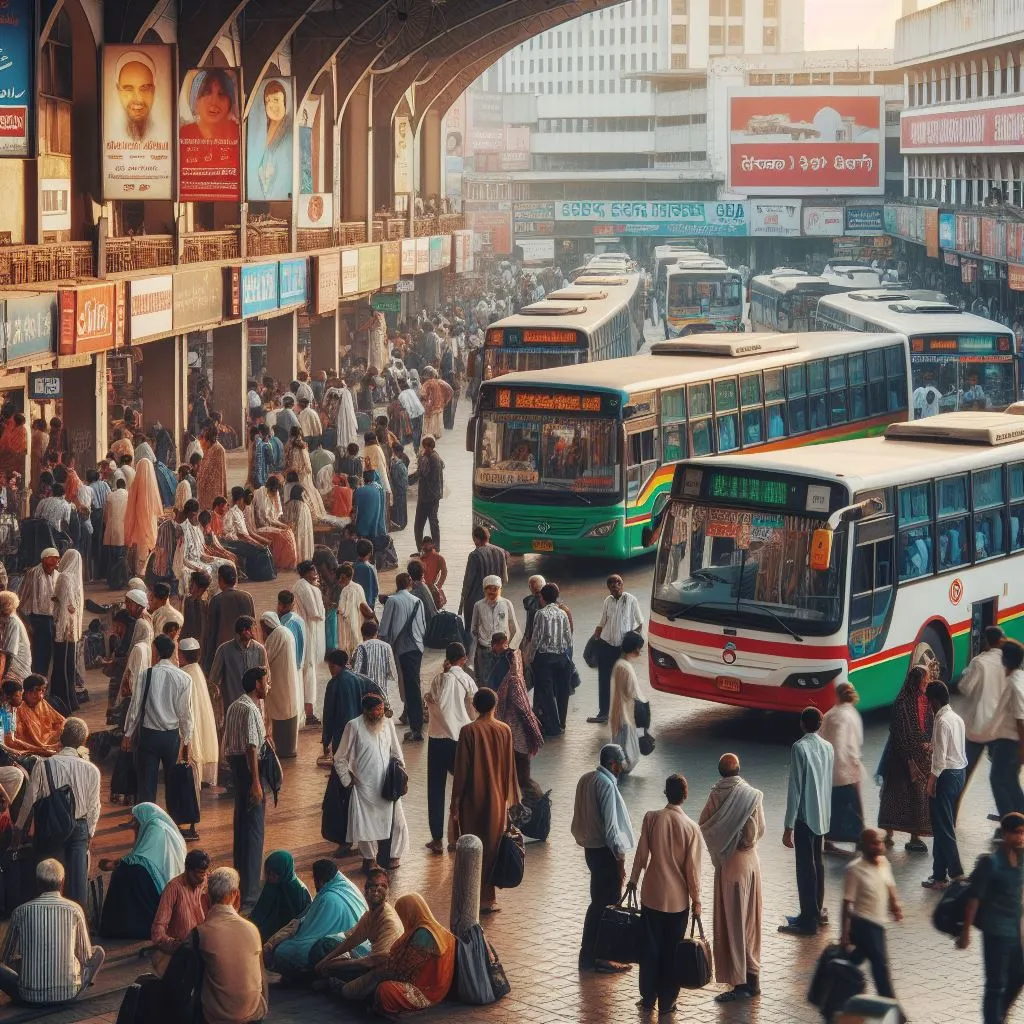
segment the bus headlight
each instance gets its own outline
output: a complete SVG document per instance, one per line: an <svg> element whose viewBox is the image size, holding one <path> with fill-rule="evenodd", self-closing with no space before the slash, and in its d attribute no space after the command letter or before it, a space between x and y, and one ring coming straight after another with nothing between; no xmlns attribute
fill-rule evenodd
<svg viewBox="0 0 1024 1024"><path fill-rule="evenodd" d="M650 649L650 655L655 664L660 668L672 670L677 670L678 666L674 659L669 655L652 646Z"/></svg>
<svg viewBox="0 0 1024 1024"><path fill-rule="evenodd" d="M474 510L473 515L473 523L474 527L480 526L486 528L490 531L501 529L496 521Z"/></svg>
<svg viewBox="0 0 1024 1024"><path fill-rule="evenodd" d="M584 536L594 538L602 538L606 537L612 533L618 524L618 519L604 522L594 526L584 532Z"/></svg>
<svg viewBox="0 0 1024 1024"><path fill-rule="evenodd" d="M841 672L840 668L816 672L800 672L789 675L782 684L785 687L812 690L819 690L835 679Z"/></svg>

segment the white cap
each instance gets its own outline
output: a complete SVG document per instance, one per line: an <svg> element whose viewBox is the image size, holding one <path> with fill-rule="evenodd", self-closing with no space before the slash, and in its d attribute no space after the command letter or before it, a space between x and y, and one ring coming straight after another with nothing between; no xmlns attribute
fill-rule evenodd
<svg viewBox="0 0 1024 1024"><path fill-rule="evenodd" d="M198 640L192 637L183 639L179 643L179 650L188 652L200 650L200 645Z"/></svg>
<svg viewBox="0 0 1024 1024"><path fill-rule="evenodd" d="M60 553L58 549L52 547L48 547L43 549L40 555L40 560L42 560L51 557L60 557Z"/></svg>
<svg viewBox="0 0 1024 1024"><path fill-rule="evenodd" d="M497 575L489 575L484 578L483 583L484 588L492 586L501 587L502 585L502 579Z"/></svg>
<svg viewBox="0 0 1024 1024"><path fill-rule="evenodd" d="M144 580L139 577L133 577L129 579L127 587L128 590L136 589L145 591L147 590L147 586Z"/></svg>
<svg viewBox="0 0 1024 1024"><path fill-rule="evenodd" d="M128 591L125 598L142 607L146 607L148 603L148 598L145 591L136 588Z"/></svg>

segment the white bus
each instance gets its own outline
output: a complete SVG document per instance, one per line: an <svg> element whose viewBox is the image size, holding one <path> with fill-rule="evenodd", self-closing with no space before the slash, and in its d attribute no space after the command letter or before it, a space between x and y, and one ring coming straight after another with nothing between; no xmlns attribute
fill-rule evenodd
<svg viewBox="0 0 1024 1024"><path fill-rule="evenodd" d="M666 268L666 283L663 322L666 339L689 334L696 324L710 324L715 331L734 332L743 331L743 285L741 275L721 260L703 255L699 257L684 257Z"/></svg>
<svg viewBox="0 0 1024 1024"><path fill-rule="evenodd" d="M652 287L658 306L658 316L653 318L655 322L664 316L665 307L666 277L668 267L676 264L680 258L708 258L708 253L694 244L683 242L657 245L653 250L651 266Z"/></svg>
<svg viewBox="0 0 1024 1024"><path fill-rule="evenodd" d="M837 283L818 276L813 276L801 271L778 267L769 274L759 275L751 279L748 291L749 304L749 316L752 331L804 332L813 330L813 318L819 299L842 289Z"/></svg>
<svg viewBox="0 0 1024 1024"><path fill-rule="evenodd" d="M890 425L884 437L864 437L832 444L686 461L676 467L671 498L664 513L651 602L650 643L651 681L658 690L739 706L798 712L811 703L823 710L833 705L836 684L848 680L856 686L862 710L892 704L911 666L936 662L941 680L954 682L978 646L985 626L997 624L1016 640L1024 637L1024 416L972 410Z"/></svg>
<svg viewBox="0 0 1024 1024"><path fill-rule="evenodd" d="M871 332L895 332L908 337L911 356L914 418L924 418L938 413L970 409L1003 409L1020 398L1019 370L1013 332L1006 327L945 302L916 298L912 292L888 289L872 289L825 296L818 301L814 330L849 330Z"/></svg>

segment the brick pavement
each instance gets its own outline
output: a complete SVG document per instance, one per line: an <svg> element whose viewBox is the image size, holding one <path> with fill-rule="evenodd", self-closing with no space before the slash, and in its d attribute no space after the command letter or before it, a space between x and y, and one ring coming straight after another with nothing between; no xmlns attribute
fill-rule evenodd
<svg viewBox="0 0 1024 1024"><path fill-rule="evenodd" d="M505 966L514 990L501 1004L485 1009L448 1005L422 1018L526 1024L636 1018L636 971L624 977L580 976L575 961L589 884L582 853L574 844L568 830L576 778L594 765L608 729L585 724L596 703L596 674L583 667L583 688L572 698L567 736L547 743L535 762L535 776L555 801L550 841L528 846L526 882L518 889L500 895L503 912L484 920L485 928ZM797 908L792 854L781 846L788 746L796 737L796 724L782 716L740 711L657 694L652 698L657 749L621 786L636 826L645 810L662 805L662 782L668 773L681 770L689 779L691 796L685 808L695 818L716 778L717 757L727 749L741 754L747 780L765 791L768 833L759 849L766 887L761 999L719 1008L712 998L718 987L681 994L677 1020L792 1024L820 1019L804 999L816 955L831 937L797 938L776 935L776 925ZM895 986L910 1019L938 1024L979 1018L981 968L978 941L968 953L958 952L929 925L936 897L919 887L931 860L896 849L891 857L907 913L907 921L889 931ZM314 766L318 736L306 729L300 738L300 758L286 765L281 805L267 813L267 849L290 848L308 882L311 862L332 850L319 836L320 803L327 774ZM425 744L406 746L412 789L405 806L413 838L411 850L392 879L395 892L421 891L442 921L447 919L453 857L426 853ZM462 450L464 406L457 427L440 442L453 494L444 507L444 551L451 571L447 594L457 596L469 543L470 522L469 455ZM518 604L529 572L542 571L561 584L582 637L596 620L608 566L532 558L516 560L507 594ZM988 848L990 795L980 772L966 801L960 837L966 865ZM270 1021L347 1020L347 1012L311 993L272 991ZM230 862L230 802L204 790L201 842L218 863ZM126 810L105 802L93 857L123 852L127 845ZM114 1021L117 997L103 995L49 1017L57 1023ZM867 720L865 765L877 764L888 726L884 712ZM644 560L625 569L627 585L647 606L651 563ZM828 860L828 906L837 921L842 860ZM258 610L273 606L273 594L290 580L253 586ZM712 905L712 869L705 856L703 903ZM869 782L864 796L870 818L877 810L877 788ZM124 982L136 969L129 961L117 968L109 983ZM395 536L402 558L411 550L411 530ZM87 704L88 718L95 723L103 716L99 702ZM358 880L358 860L340 861L342 869ZM241 476L241 459L231 458L231 476ZM105 692L98 677L88 683L98 696Z"/></svg>

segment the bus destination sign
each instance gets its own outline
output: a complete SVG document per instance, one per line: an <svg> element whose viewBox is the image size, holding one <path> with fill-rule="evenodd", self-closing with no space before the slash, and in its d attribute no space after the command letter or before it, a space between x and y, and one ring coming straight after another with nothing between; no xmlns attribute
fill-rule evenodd
<svg viewBox="0 0 1024 1024"><path fill-rule="evenodd" d="M785 507L791 503L790 486L785 481L722 471L710 472L707 487L707 497L720 500L732 500L761 506L776 507Z"/></svg>
<svg viewBox="0 0 1024 1024"><path fill-rule="evenodd" d="M528 328L510 327L506 328L494 327L487 330L485 342L486 347L491 348L561 347L587 347L587 335L572 329L558 328Z"/></svg>
<svg viewBox="0 0 1024 1024"><path fill-rule="evenodd" d="M499 388L496 392L495 406L497 410L598 414L605 410L607 399L613 399L617 402L615 396L572 391L551 391Z"/></svg>

